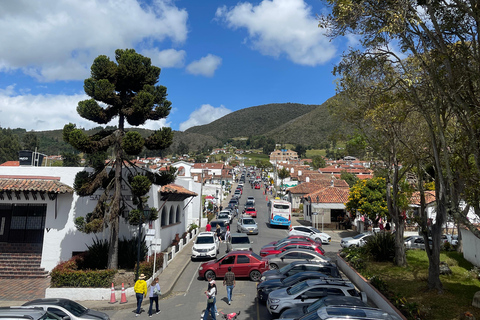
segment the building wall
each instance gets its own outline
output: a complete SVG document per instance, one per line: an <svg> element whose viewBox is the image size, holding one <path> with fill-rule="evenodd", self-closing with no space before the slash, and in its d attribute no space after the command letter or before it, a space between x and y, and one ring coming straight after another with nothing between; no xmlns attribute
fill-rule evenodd
<svg viewBox="0 0 480 320"><path fill-rule="evenodd" d="M474 236L469 230L465 229L461 229L461 234L463 250L463 254L464 258L476 266L480 266L480 239Z"/></svg>

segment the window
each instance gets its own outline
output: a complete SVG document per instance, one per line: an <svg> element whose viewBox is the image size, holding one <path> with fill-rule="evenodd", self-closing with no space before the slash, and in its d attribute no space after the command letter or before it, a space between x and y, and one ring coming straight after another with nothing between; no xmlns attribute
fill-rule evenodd
<svg viewBox="0 0 480 320"><path fill-rule="evenodd" d="M162 211L161 222L161 226L166 226L168 223L168 216L166 207L164 207Z"/></svg>
<svg viewBox="0 0 480 320"><path fill-rule="evenodd" d="M234 264L235 260L235 256L229 256L225 258L224 258L222 262L222 264Z"/></svg>
<svg viewBox="0 0 480 320"><path fill-rule="evenodd" d="M175 223L175 210L173 206L170 209L169 220L169 224L171 224Z"/></svg>
<svg viewBox="0 0 480 320"><path fill-rule="evenodd" d="M307 253L298 253L298 259L303 259L308 260L315 259L315 256Z"/></svg>
<svg viewBox="0 0 480 320"><path fill-rule="evenodd" d="M180 215L181 217L181 209L180 205L177 206L176 215L175 222L180 222L181 220Z"/></svg>
<svg viewBox="0 0 480 320"><path fill-rule="evenodd" d="M19 204L14 204L12 207L12 211L10 225L10 230L15 232L9 232L9 242L38 243L43 241L43 235L45 226L46 212L47 207L46 204L41 205Z"/></svg>
<svg viewBox="0 0 480 320"><path fill-rule="evenodd" d="M330 297L330 295L340 296L344 296L344 292L340 289L336 288L327 288L327 293Z"/></svg>
<svg viewBox="0 0 480 320"><path fill-rule="evenodd" d="M250 260L248 256L244 255L238 255L237 258L237 264L246 264L250 263Z"/></svg>

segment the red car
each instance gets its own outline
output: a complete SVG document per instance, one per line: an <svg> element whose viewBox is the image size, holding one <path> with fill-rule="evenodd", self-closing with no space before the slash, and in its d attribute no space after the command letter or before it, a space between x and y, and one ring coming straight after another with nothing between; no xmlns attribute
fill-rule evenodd
<svg viewBox="0 0 480 320"><path fill-rule="evenodd" d="M212 279L223 278L229 267L231 267L236 278L247 277L254 281L259 281L263 272L269 270L268 262L262 260L262 258L253 252L249 251L232 251L217 260L203 263L198 270L200 278L205 278L211 277Z"/></svg>
<svg viewBox="0 0 480 320"><path fill-rule="evenodd" d="M257 210L253 207L249 207L245 209L245 213L243 214L249 215L254 218L258 217L257 216Z"/></svg>
<svg viewBox="0 0 480 320"><path fill-rule="evenodd" d="M314 251L320 254L324 255L325 252L322 247L321 244L308 242L291 242L289 243L285 243L278 245L274 247L270 247L262 248L260 252L260 256L264 257L265 256L273 254L277 254L285 251L292 248L296 248L309 249Z"/></svg>
<svg viewBox="0 0 480 320"><path fill-rule="evenodd" d="M256 183L254 186L255 189L260 189L261 187L259 183Z"/></svg>
<svg viewBox="0 0 480 320"><path fill-rule="evenodd" d="M316 244L321 244L321 242L317 242L309 237L305 236L296 235L292 235L282 239L268 243L268 244L262 247L262 249L268 247L274 247L283 243L290 242L310 242Z"/></svg>

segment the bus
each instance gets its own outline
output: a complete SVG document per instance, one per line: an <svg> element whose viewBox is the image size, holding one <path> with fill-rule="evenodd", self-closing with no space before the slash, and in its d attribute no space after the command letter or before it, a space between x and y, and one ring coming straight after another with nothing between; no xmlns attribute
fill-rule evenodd
<svg viewBox="0 0 480 320"><path fill-rule="evenodd" d="M287 201L283 200L278 200L274 199L276 200L271 200L268 204L269 224L271 225L284 226L289 227L291 223L291 203Z"/></svg>

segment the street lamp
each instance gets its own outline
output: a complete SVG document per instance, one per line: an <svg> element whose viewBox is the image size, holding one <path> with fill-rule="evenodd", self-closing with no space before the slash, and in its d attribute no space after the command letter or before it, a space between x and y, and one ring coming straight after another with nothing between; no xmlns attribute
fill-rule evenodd
<svg viewBox="0 0 480 320"><path fill-rule="evenodd" d="M137 257L136 279L138 280L139 274L139 266L140 260L141 246L142 230L142 226L144 222L150 215L150 209L147 204L144 208L140 208L140 210L141 214L139 215L138 230L138 246L137 251L138 249L137 256Z"/></svg>

